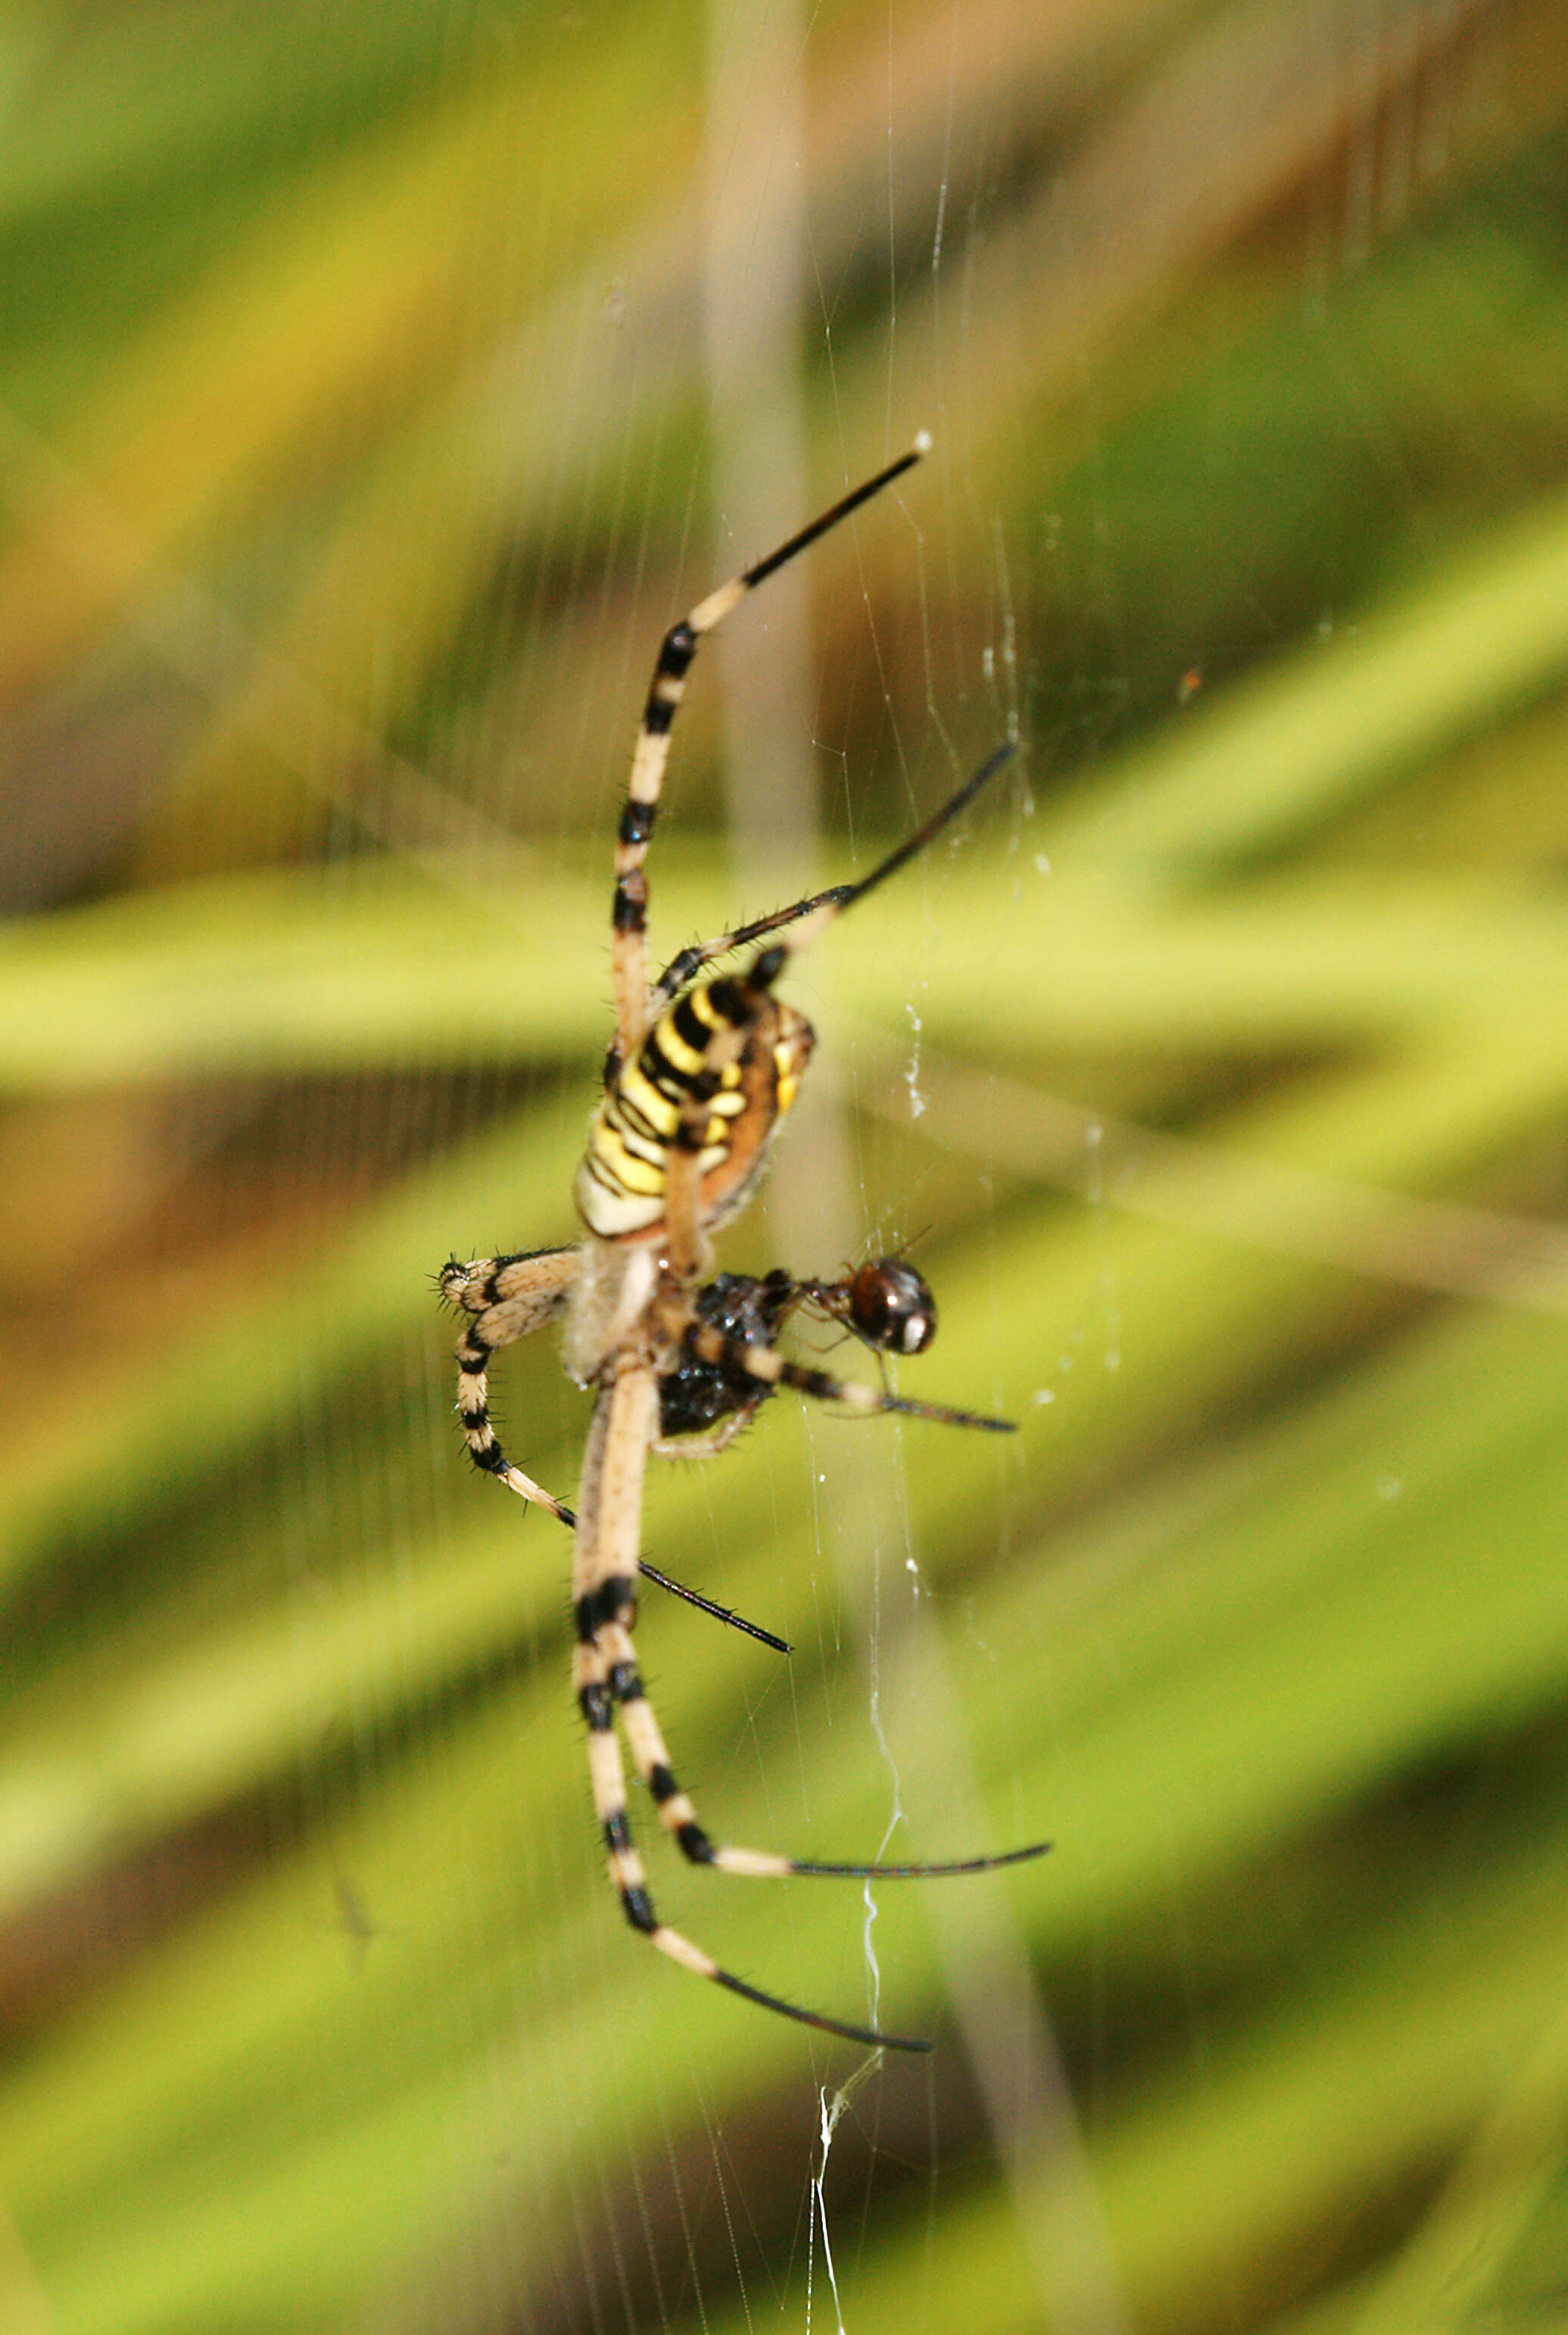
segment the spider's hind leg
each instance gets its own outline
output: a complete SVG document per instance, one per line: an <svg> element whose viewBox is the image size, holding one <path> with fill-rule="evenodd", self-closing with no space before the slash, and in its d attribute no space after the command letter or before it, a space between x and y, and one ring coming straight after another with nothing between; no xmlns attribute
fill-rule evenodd
<svg viewBox="0 0 1568 2335"><path fill-rule="evenodd" d="M748 594L910 469L926 452L929 441L923 436L912 449L847 494L778 548L707 596L666 634L658 654L636 740L627 792L617 836L612 908L612 973L615 1009L615 1036L610 1050L609 1074L633 1057L651 1022L646 971L647 855L655 826L674 722L684 696L689 672L702 637L714 631ZM761 930L777 928L765 921Z"/></svg>
<svg viewBox="0 0 1568 2335"><path fill-rule="evenodd" d="M640 1707L658 1738L636 1673L628 1632L610 1626L578 1645L575 1668L579 1704L587 1725L591 1785L611 1880L629 1925L662 1953L689 1972L706 1979L759 2006L810 2027L865 2045L926 2053L933 2046L924 2039L902 2037L809 2010L760 1989L726 1970L695 1943L659 1917L648 1888L645 1869L632 1834L626 1803L624 1772L614 1720L619 1701L633 1741L631 1712ZM681 1816L688 1854L698 1863L718 1859L692 1817ZM657 1774L669 1781L660 1814L691 1809L664 1766ZM624 1659L611 1663L605 1639L624 1641ZM777 1859L768 1865L768 1871L792 1869Z"/></svg>
<svg viewBox="0 0 1568 2335"><path fill-rule="evenodd" d="M698 1821L693 1805L674 1777L659 1724L641 1680L629 1625L615 1620L600 1625L583 1671L602 1681L598 1698L579 1697L590 1727L590 1759L595 1768L595 1790L614 1880L629 1922L673 1961L764 2007L808 2025L862 2042L915 2051L930 2049L929 2042L835 2020L759 1990L721 1969L703 1950L658 1919L647 1890L644 1866L632 1841L624 1804L624 1776L608 1704L618 1705L634 1767L657 1807L662 1823L690 1862L733 1875L753 1878L918 1879L977 1874L1038 1858L1050 1846L1044 1842L1010 1852L937 1863L827 1863L798 1859L714 1842ZM608 1749L595 1745L595 1725Z"/></svg>
<svg viewBox="0 0 1568 2335"><path fill-rule="evenodd" d="M635 1554L646 1454L657 1416L658 1392L655 1373L647 1363L630 1362L599 1392L585 1456L573 1581L576 1639L573 1679L587 1729L590 1778L612 1881L627 1921L658 1950L682 1967L794 2020L864 2043L922 2051L929 2044L827 2017L769 1994L728 1972L683 1934L660 1920L631 1831L616 1722L617 1710L635 1768L658 1808L662 1824L691 1862L747 1877L914 1878L982 1871L1039 1856L1044 1843L1002 1855L934 1865L821 1865L715 1843L698 1823L692 1804L674 1778L663 1736L638 1670L632 1632L635 1611Z"/></svg>
<svg viewBox="0 0 1568 2335"><path fill-rule="evenodd" d="M866 2044L924 2050L929 2044L832 2020L758 1990L728 1972L656 1914L630 1826L624 1766L616 1729L617 1709L638 1773L655 1799L663 1823L692 1862L721 1864L745 1853L716 1849L698 1825L690 1802L678 1788L638 1672L631 1632L635 1612L635 1556L646 1453L657 1414L657 1386L651 1368L630 1363L598 1394L585 1454L573 1579L576 1633L573 1673L578 1705L586 1725L590 1781L612 1883L629 1924L679 1966L792 2020ZM729 1869L781 1874L790 1870L785 1859L733 1863Z"/></svg>

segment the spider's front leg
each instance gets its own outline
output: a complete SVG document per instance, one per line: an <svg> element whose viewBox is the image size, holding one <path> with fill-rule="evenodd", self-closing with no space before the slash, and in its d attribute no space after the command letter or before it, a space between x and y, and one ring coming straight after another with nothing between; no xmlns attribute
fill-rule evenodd
<svg viewBox="0 0 1568 2335"><path fill-rule="evenodd" d="M612 907L612 974L615 1007L615 1034L609 1051L607 1075L610 1080L633 1058L651 1022L676 993L662 981L651 995L646 976L647 857L657 818L673 728L685 693L687 676L702 638L716 629L750 593L904 474L927 452L930 441L923 433L913 448L845 495L777 549L708 595L666 634L658 654L635 742L627 795L617 835ZM756 933L769 931L828 900L828 894L758 924ZM698 945L692 968L734 940L733 935L719 945Z"/></svg>
<svg viewBox="0 0 1568 2335"><path fill-rule="evenodd" d="M442 1297L471 1317L455 1348L460 1372L458 1412L469 1455L476 1468L493 1476L527 1500L570 1524L571 1511L507 1458L495 1434L489 1410L487 1371L491 1355L563 1314L581 1263L581 1250L572 1246L461 1263L454 1257L436 1278Z"/></svg>
<svg viewBox="0 0 1568 2335"><path fill-rule="evenodd" d="M710 939L689 945L669 963L649 993L647 1022L652 1024L710 963L756 940L777 933L824 909L847 904L855 887L842 883Z"/></svg>

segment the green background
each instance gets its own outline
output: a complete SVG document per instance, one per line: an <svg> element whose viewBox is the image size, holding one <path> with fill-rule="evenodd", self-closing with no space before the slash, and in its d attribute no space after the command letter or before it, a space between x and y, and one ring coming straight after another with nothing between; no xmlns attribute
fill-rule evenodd
<svg viewBox="0 0 1568 2335"><path fill-rule="evenodd" d="M855 2335L1563 2329L1568 1810L1568 30L1552 5L857 5L787 18L637 0L550 10L423 0L53 5L0 23L0 751L6 924L1 936L0 2325L21 2335L357 2335L845 2325ZM566 1536L467 1470L429 1276L446 1257L570 1239L569 1184L607 1034L609 849L646 671L671 618L924 427L932 459L749 609L697 669L651 868L656 950L870 864L1011 730L1024 750L987 803L790 974L822 1039L809 1100L724 1263L831 1274L847 1255L913 1241L944 1324L903 1390L1020 1419L1011 1441L775 1406L723 1460L653 1472L648 1555L794 1641L789 1662L649 1593L639 1641L679 1770L723 1837L817 1857L958 1855L1050 1835L1052 1855L1004 1876L891 1888L722 1882L649 1850L659 1904L727 1965L794 1999L936 2039L932 2059L877 2062L702 1987L636 1947L604 1882L569 1690ZM543 1337L495 1371L502 1439L534 1476L569 1497L586 1410ZM776 751L808 770L824 830L769 774Z"/></svg>

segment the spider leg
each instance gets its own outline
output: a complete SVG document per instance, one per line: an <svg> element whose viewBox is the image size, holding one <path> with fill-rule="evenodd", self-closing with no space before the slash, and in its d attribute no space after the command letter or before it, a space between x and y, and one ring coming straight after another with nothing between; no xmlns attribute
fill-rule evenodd
<svg viewBox="0 0 1568 2335"><path fill-rule="evenodd" d="M678 1965L793 2020L868 2045L922 2051L931 2043L830 2018L764 1991L726 1971L690 1939L663 1922L654 1908L627 1812L624 1768L615 1727L617 1709L634 1767L655 1803L662 1823L691 1862L748 1877L918 1878L979 1872L1038 1857L1048 1843L1002 1855L934 1865L823 1864L715 1844L698 1824L692 1804L674 1778L664 1741L638 1671L634 1642L635 1544L646 1454L657 1416L658 1383L649 1363L624 1366L598 1398L586 1452L574 1573L574 1605L577 1633L573 1678L588 1733L590 1778L611 1880L630 1925Z"/></svg>
<svg viewBox="0 0 1568 2335"><path fill-rule="evenodd" d="M837 1403L860 1414L891 1413L995 1432L1016 1432L1017 1422L895 1396L854 1381L842 1381L823 1371L790 1362L769 1345L725 1337L709 1326L695 1322L684 1331L684 1344L701 1359L731 1372L745 1372L769 1389L786 1385L818 1401Z"/></svg>
<svg viewBox="0 0 1568 2335"><path fill-rule="evenodd" d="M460 1334L456 1350L459 1371L458 1412L470 1458L477 1469L493 1475L525 1499L541 1507L565 1523L572 1523L571 1511L506 1458L489 1419L487 1368L491 1355L561 1314L580 1264L580 1252L573 1246L461 1263L453 1258L436 1278L442 1296L473 1317Z"/></svg>
<svg viewBox="0 0 1568 2335"><path fill-rule="evenodd" d="M689 1860L731 1875L752 1878L819 1877L890 1879L947 1877L974 1874L1036 1859L1049 1850L1050 1843L1032 1844L1021 1849L947 1862L897 1864L876 1862L823 1863L715 1843L697 1822L694 1806L674 1778L663 1735L638 1671L629 1623L611 1623L604 1630L608 1681L615 1701L619 1705L634 1768L656 1804L662 1823Z"/></svg>
<svg viewBox="0 0 1568 2335"><path fill-rule="evenodd" d="M793 1651L792 1644L676 1580L644 1559L639 1559L639 1572L642 1576L710 1616L750 1636L777 1652L789 1656Z"/></svg>
<svg viewBox="0 0 1568 2335"><path fill-rule="evenodd" d="M645 1706L632 1645L636 1535L645 1456L657 1413L657 1385L651 1367L637 1364L624 1370L598 1397L586 1449L574 1567L574 1605L577 1633L573 1680L586 1728L590 1780L611 1880L629 1924L677 1965L789 2017L868 2044L885 2041L916 2049L929 2047L828 2020L757 1990L725 1971L692 1942L660 1920L653 1903L627 1813L624 1769L615 1728L616 1703Z"/></svg>
<svg viewBox="0 0 1568 2335"><path fill-rule="evenodd" d="M487 1368L490 1355L559 1314L576 1272L580 1252L571 1247L462 1263L453 1258L436 1278L442 1296L475 1317L460 1336L457 1350L460 1371L459 1412L472 1463L529 1503L539 1506L571 1530L577 1521L573 1510L505 1458L489 1413ZM785 1654L792 1652L789 1642L650 1565L640 1564L642 1574L680 1599Z"/></svg>
<svg viewBox="0 0 1568 2335"><path fill-rule="evenodd" d="M644 865L655 822L673 722L685 693L686 678L700 643L753 589L919 460L930 442L923 437L909 451L844 497L776 550L705 597L667 634L659 652L634 749L627 798L618 830L612 910L612 966L615 1010L615 1041L611 1051L610 1072L633 1056L651 1022L645 942L647 890Z"/></svg>
<svg viewBox="0 0 1568 2335"><path fill-rule="evenodd" d="M919 855L968 805L1017 751L1014 741L1002 742L954 793L863 878L824 893L811 906L811 914L800 916L789 936L760 952L740 979L760 989L770 989L791 956L809 947L828 926Z"/></svg>
<svg viewBox="0 0 1568 2335"><path fill-rule="evenodd" d="M632 1835L626 1809L624 1771L615 1728L615 1698L603 1654L579 1647L576 1671L579 1703L588 1725L590 1770L595 1809L605 1839L610 1876L630 1925L679 1967L714 1982L753 2003L800 2023L868 2046L927 2053L933 2047L928 2039L902 2037L813 2011L760 1989L725 1969L689 1937L660 1919L648 1889L644 1867Z"/></svg>
<svg viewBox="0 0 1568 2335"><path fill-rule="evenodd" d="M649 993L649 1024L655 1022L673 1000L706 964L722 955L785 927L826 906L843 905L855 887L848 885L835 886L721 935L688 946L669 963Z"/></svg>
<svg viewBox="0 0 1568 2335"><path fill-rule="evenodd" d="M709 1433L654 1438L649 1448L655 1457L670 1460L704 1460L721 1454L755 1416L756 1403L750 1403L739 1409Z"/></svg>

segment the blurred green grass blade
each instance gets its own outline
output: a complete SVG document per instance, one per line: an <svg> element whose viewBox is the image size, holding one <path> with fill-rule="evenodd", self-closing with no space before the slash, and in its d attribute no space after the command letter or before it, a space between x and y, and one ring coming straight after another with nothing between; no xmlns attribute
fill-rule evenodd
<svg viewBox="0 0 1568 2335"><path fill-rule="evenodd" d="M1550 1531L1522 1532L1518 1487L1567 1448L1568 1364L1537 1325L1459 1321L1369 1370L1222 1471L1221 1500L1170 1545L1162 1489L1152 1486L1139 1530L1161 1562L1116 1574L1117 1644L1106 1650L1099 1599L1067 1604L1005 1575L985 1592L955 1651L1010 1645L1005 1691L963 1697L984 1722L976 1758L992 1778L1032 1775L1059 1843L1045 1868L1012 1883L1055 1954L1090 1952L1112 1907L1136 1933L1167 1901L1174 1870L1194 1908L1208 1878L1331 1814L1387 1766L1419 1754L1413 1707L1441 1739L1457 1728L1501 1725L1562 1679L1563 1634L1550 1623L1561 1569ZM169 1945L128 1981L139 2010L89 2021L56 2069L38 2062L0 2088L7 2130L39 2145L12 2189L31 2226L157 2230L135 2199L164 2175L127 2141L143 2125L182 2161L181 2130L227 2094L235 2050L259 2054L247 2090L266 2098L263 2069L295 2061L323 2021L409 2024L396 2060L411 2099L401 2164L353 2096L324 2146L334 2177L295 2184L295 2102L278 2095L267 2148L254 2117L238 2156L212 2163L186 2206L212 2230L179 2274L223 2281L236 2246L235 2194L266 2204L274 2177L287 2183L295 2277L346 2239L343 2216L362 2179L408 2202L432 2139L452 2130L471 2081L459 2034L487 2049L488 2016L427 2033L431 1988L473 1980L475 1930L500 1944L518 1886L541 1889L562 1919L561 1879L538 1829L582 1842L572 1895L603 1890L582 1814L578 1747L556 1714L566 1689L552 1674L444 1736L411 1800L394 1788L343 1827L338 1846L387 1931L373 1951L374 1988L347 1992L342 1940L300 1950L310 1895L326 1897L319 1861ZM1279 2216L1319 2212L1343 2168L1419 2146L1475 2112L1499 2059L1558 1996L1560 1897L1544 1841L1477 1863L1464 1930L1420 1891L1364 1969L1356 1903L1342 1947L1324 1940L1322 1999L1265 2006L1260 2025L1210 2060L1198 2125L1179 2089L1132 2100L1107 2141L1101 2177L1134 2290L1177 2288L1210 2262L1260 2246ZM604 1951L633 1957L623 1986L600 1985L563 2035L552 2009L552 1949L531 1912L528 1963L546 1989L528 2016L516 2083L486 2104L501 2127L563 2084L596 2032L608 2050L638 2004L636 2051L620 2059L624 2112L658 2094L663 2053L689 2029L690 1989L626 1942L605 1900ZM685 1881L740 1963L760 1972L779 1954L779 1912L763 1891L702 1892ZM724 2066L724 2116L800 2044L771 2023ZM808 1764L850 1810L876 1793L862 1745L827 1737ZM1453 1565L1440 1543L1481 1512L1495 1519L1496 1562ZM1184 2146L1214 2168L1201 2214L1171 2168ZM762 1816L758 1788L739 1769L725 1787L726 1811L750 1824ZM146 2052L136 2036L167 2033L174 1999L186 2004L183 2054ZM1094 1549L1070 1545L1051 1559L1064 1579L1104 1577ZM901 1929L900 1988L916 1985L924 1958ZM1371 1472L1406 1468L1399 1503L1378 1499ZM689 1674L691 1721L723 1685ZM1390 1446L1389 1421L1423 1423L1408 1452ZM1436 1604L1419 1593L1431 1565L1454 1586ZM1245 1560L1266 1536L1272 1565L1261 1579ZM1521 1434L1542 1447L1528 1470L1517 1464ZM481 1984L518 1982L507 1956ZM1297 1518L1294 1545L1280 1546L1280 1516ZM468 1939L462 1952L442 1943L451 1922ZM75 2254L90 2284L100 2248ZM811 1905L801 1940L828 1926Z"/></svg>
<svg viewBox="0 0 1568 2335"><path fill-rule="evenodd" d="M1024 1419L1027 1438L1002 1468L1026 1467L1039 1499L1083 1482L1171 1428L1195 1399L1234 1394L1287 1326L1298 1336L1344 1304L1341 1288L1291 1255L1288 1226L1275 1249L1234 1250L1222 1224L1178 1241L1137 1217L1108 1226L1091 1216L1066 1226L1021 1222L1004 1249L948 1264L942 1390ZM30 1475L18 1475L9 1517L11 1578L45 1559L51 1531L106 1529L159 1489L201 1476L344 1379L371 1343L418 1323L426 1299L431 1226L486 1223L503 1192L522 1216L547 1222L579 1140L580 1120L569 1104L534 1122L525 1147L510 1130L476 1148L461 1169L413 1178L324 1261L306 1323L297 1301L238 1308L231 1324L208 1323L182 1367L96 1406L97 1470L84 1487L73 1445L39 1447ZM246 1632L225 1656L196 1649L190 1682L165 1679L133 1692L177 1716L205 1692L226 1723L189 1733L207 1749L198 1771L145 1769L137 1726L120 1727L123 1800L102 1806L66 1778L44 1789L53 1760L39 1746L13 1744L13 1769L24 1781L9 1823L11 1886L32 1887L51 1856L80 1857L106 1823L124 1823L141 1795L141 1823L189 1820L196 1807L276 1769L295 1742L286 1630L265 1660ZM1515 1093L1520 1073L1498 1053L1425 1060L1395 1109L1386 1075L1350 1080L1338 1095L1320 1083L1295 1106L1275 1104L1269 1117L1297 1121L1283 1147L1289 1156L1326 1156L1394 1178L1438 1149L1496 1121L1498 1077ZM1049 1420L1033 1406L1040 1377L1050 1388L1056 1354L1101 1313L1108 1273L1118 1286L1118 1404L1084 1407L1066 1387ZM988 1445L963 1437L942 1453L932 1531L944 1543L998 1463ZM474 1653L454 1584L453 1640L434 1616L404 1692ZM1010 1370L997 1374L988 1288L1051 1292L1009 1331ZM688 1500L682 1479L656 1471L649 1499L650 1548ZM509 1625L504 1598L484 1605L485 1625L504 1644ZM240 1770L231 1773L233 1727L251 1710ZM775 1535L799 1514L799 1492L775 1500ZM332 1678L346 1655L324 1632L320 1656ZM938 1458L917 1439L908 1459L917 1475ZM1562 1065L1549 1044L1539 1054L1555 1092ZM96 1749L78 1744L84 1777L96 1773ZM744 1505L733 1513L735 1545L745 1546ZM711 1496L729 1513L726 1472ZM430 1341L445 1345L431 1311Z"/></svg>
<svg viewBox="0 0 1568 2335"><path fill-rule="evenodd" d="M79 1417L73 1411L51 1437L37 1437L11 1465L9 1507L0 1527L0 1582L11 1584L47 1556L50 1536L61 1531L110 1532L125 1526L149 1502L210 1478L219 1487L235 1454L266 1434L291 1429L339 1386L353 1360L424 1316L432 1342L450 1346L431 1280L453 1241L493 1216L498 1192L508 1189L520 1214L568 1237L572 1230L561 1200L581 1146L582 1108L572 1099L531 1112L525 1144L512 1127L404 1184L330 1243L305 1284L290 1280L281 1292L254 1285L150 1375L133 1356L117 1378L85 1371L77 1390L92 1419L92 1468L82 1468Z"/></svg>
<svg viewBox="0 0 1568 2335"><path fill-rule="evenodd" d="M1457 2335L1485 2304L1494 2318L1505 2306L1498 2295L1522 2234L1568 2169L1568 2018L1544 2019L1541 2033L1504 2083L1457 2164L1422 2221L1382 2275L1358 2300L1353 2321L1358 2335L1399 2335L1400 2330L1418 2324L1431 2335Z"/></svg>
<svg viewBox="0 0 1568 2335"><path fill-rule="evenodd" d="M1110 773L1055 844L1059 855L1129 857L1170 874L1280 850L1434 756L1451 750L1544 696L1568 674L1568 605L1561 583L1568 564L1568 495L1544 499L1486 539L1452 555L1436 572L1341 625L1331 643L1315 644L1197 708Z"/></svg>
<svg viewBox="0 0 1568 2335"><path fill-rule="evenodd" d="M1347 1802L1377 1779L1469 1733L1507 1729L1561 1692L1568 1665L1568 1590L1553 1560L1551 1490L1568 1491L1561 1434L1568 1409L1568 1358L1558 1325L1503 1317L1435 1332L1370 1366L1316 1410L1260 1440L1273 1504L1265 1526L1259 1495L1222 1468L1210 1497L1176 1516L1151 1507L1141 1564L1131 1564L1125 1530L1038 1582L1021 1581L995 1621L1001 1643L1032 1644L1052 1691L1015 1722L1041 1761L1065 1741L1059 1788L1074 1792L1081 1757L1086 1796L1069 1821L1102 1904L1145 1880L1139 1858L1147 1824L1184 1826L1181 1870L1192 1873ZM1092 1610L1113 1596L1118 1623L1111 1669L1096 1653ZM1041 1914L1047 1924L1078 1884L1059 1874ZM1249 1747L1240 1762L1225 1748L1238 1730ZM1216 1847L1207 1850L1196 1828L1214 1824ZM1086 1587L1096 1592L1081 1619L1074 1610Z"/></svg>
<svg viewBox="0 0 1568 2335"><path fill-rule="evenodd" d="M83 1883L99 1864L130 1855L286 1773L334 1735L351 1710L359 1728L392 1727L544 1621L557 1621L571 1555L567 1535L539 1515L523 1534L521 1511L476 1521L459 1546L418 1553L400 1578L325 1591L305 1629L295 1600L270 1603L232 1626L198 1636L181 1623L178 1599L168 1609L169 1652L159 1662L137 1651L127 1674L87 1661L73 1697L38 1711L34 1700L8 1713L0 1793L0 1917L15 1918L29 1905Z"/></svg>
<svg viewBox="0 0 1568 2335"><path fill-rule="evenodd" d="M499 257L514 249L517 216L547 201L557 146L518 138L518 124L542 107L567 144L615 151L619 167L589 175L557 243L555 266L576 268L605 229L634 214L660 165L660 144L636 134L652 107L664 113L671 136L695 102L689 48L670 35L665 11L620 9L614 27L590 33L595 59L556 44L547 66L536 57L442 94L428 113L376 129L331 167L292 182L248 237L185 299L157 311L110 375L105 392L48 445L12 428L13 470L28 489L24 523L0 548L0 703L15 704L164 576L199 530L242 509L272 486L276 466L327 422L386 428L431 378L449 378L521 305L516 275Z"/></svg>
<svg viewBox="0 0 1568 2335"><path fill-rule="evenodd" d="M15 1092L58 1090L97 1080L446 1066L453 1061L593 1056L608 1029L603 887L571 874L525 879L515 896L468 897L373 864L324 890L316 876L241 877L74 912L0 935L0 1080ZM1242 898L1186 899L1150 907L1134 874L1109 882L1099 871L1023 877L1000 899L993 857L947 866L906 909L922 925L921 1023L934 1044L1028 1058L1047 1050L1182 1047L1219 1054L1422 1036L1433 1022L1568 1029L1568 938L1554 904L1532 885L1446 875L1386 880L1372 899L1312 872ZM824 940L824 980L865 1019L907 1024L910 986L881 919L869 908ZM660 879L654 916L672 949L692 933L723 928L725 899L717 877L680 870ZM791 971L791 990L809 1004L820 990L810 957Z"/></svg>
<svg viewBox="0 0 1568 2335"><path fill-rule="evenodd" d="M547 931L537 914L441 893L424 880L393 880L373 861L361 874L324 881L318 873L250 876L154 892L13 928L0 936L7 1081L66 1088L92 1080L410 1068L450 1058L581 1055L601 1040L605 1022L602 890L555 877ZM489 964L484 934L492 917L498 926Z"/></svg>

